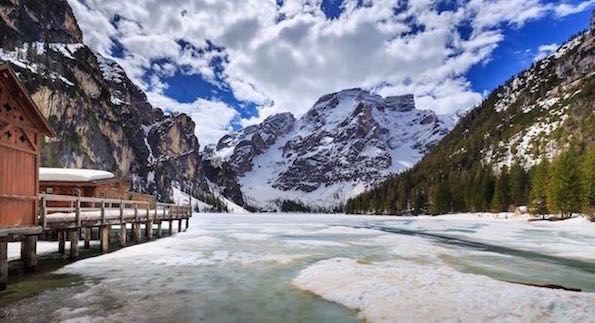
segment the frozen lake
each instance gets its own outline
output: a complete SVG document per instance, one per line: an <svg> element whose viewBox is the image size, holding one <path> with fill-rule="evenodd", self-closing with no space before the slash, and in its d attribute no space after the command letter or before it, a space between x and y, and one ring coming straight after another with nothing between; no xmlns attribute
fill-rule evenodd
<svg viewBox="0 0 595 323"><path fill-rule="evenodd" d="M361 216L261 214L241 215L195 214L187 232L76 262L44 275L44 279L55 282L41 292L5 306L0 313L8 321L119 321L284 322L352 322L367 320L375 322L424 321L573 321L587 322L595 320L595 226L582 218L561 222L528 222L517 219L498 219L458 215L435 218L426 217L408 218ZM579 292L528 286L522 284L555 285L584 290ZM31 287L31 283L26 280L12 286L0 296Z"/></svg>

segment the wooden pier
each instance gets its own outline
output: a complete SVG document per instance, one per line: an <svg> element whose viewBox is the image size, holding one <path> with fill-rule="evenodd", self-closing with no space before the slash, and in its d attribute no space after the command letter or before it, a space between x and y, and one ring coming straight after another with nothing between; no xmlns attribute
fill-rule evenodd
<svg viewBox="0 0 595 323"><path fill-rule="evenodd" d="M177 220L178 233L188 228L192 210L189 205L181 205L143 201L124 200L45 194L39 194L39 210L37 226L30 226L19 228L0 228L0 290L5 288L8 279L7 242L21 241L21 259L25 270L33 270L37 264L36 244L39 237L58 237L58 251L66 255L66 241L70 240L70 249L67 254L71 260L79 257L79 239L84 240L83 248L90 248L94 229L98 232L96 240L100 240L100 248L103 253L109 252L110 240L110 231L119 230L118 243L121 248L130 244L129 242L137 243L146 240L151 240L155 237L160 238L163 234L162 223L169 223L168 235L172 235L174 225ZM133 228L129 234L127 228L128 224ZM59 207L52 207L47 205L62 205Z"/></svg>

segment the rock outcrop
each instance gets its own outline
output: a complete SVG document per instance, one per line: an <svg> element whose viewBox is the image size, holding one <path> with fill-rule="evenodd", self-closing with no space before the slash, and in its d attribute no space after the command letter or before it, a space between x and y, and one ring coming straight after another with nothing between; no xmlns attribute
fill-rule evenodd
<svg viewBox="0 0 595 323"><path fill-rule="evenodd" d="M262 123L223 137L213 149L212 158L227 161L239 175L243 193L249 204L266 209L274 209L287 200L317 208L334 209L348 198L393 174L409 168L450 130L450 122L441 118L431 111L416 110L413 95L396 96L384 98L361 89L350 89L322 96L307 113L298 120L288 113L271 116Z"/></svg>

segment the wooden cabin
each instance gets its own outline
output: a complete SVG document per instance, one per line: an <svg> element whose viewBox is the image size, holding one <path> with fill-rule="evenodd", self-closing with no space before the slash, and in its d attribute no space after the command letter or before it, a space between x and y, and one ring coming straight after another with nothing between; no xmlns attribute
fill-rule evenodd
<svg viewBox="0 0 595 323"><path fill-rule="evenodd" d="M39 177L40 192L48 194L77 196L140 201L150 202L152 207L154 206L156 201L155 196L128 191L129 185L127 178L116 177L112 172L100 170L65 168L40 168ZM61 202L50 202L47 206L58 207L65 207L69 205L59 205Z"/></svg>
<svg viewBox="0 0 595 323"><path fill-rule="evenodd" d="M0 230L6 235L10 234L10 230L19 227L33 227L37 225L38 191L39 187L38 178L38 172L40 160L40 142L43 135L50 137L55 136L49 124L11 68L8 64L0 64Z"/></svg>

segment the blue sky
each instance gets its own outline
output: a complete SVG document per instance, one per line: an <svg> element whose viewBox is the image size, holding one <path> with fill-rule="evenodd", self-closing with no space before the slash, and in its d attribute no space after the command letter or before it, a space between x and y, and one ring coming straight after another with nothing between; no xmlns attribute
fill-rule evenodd
<svg viewBox="0 0 595 323"><path fill-rule="evenodd" d="M327 93L351 87L363 87L382 95L414 94L418 108L431 109L444 115L477 105L487 93L533 63L536 57L546 55L574 34L588 27L595 0L377 0L231 0L211 2L206 0L170 1L69 0L84 33L85 42L99 53L120 63L130 78L146 92L151 103L167 110L189 114L197 124L197 135L202 145L214 143L227 132L255 123L274 113L291 112L298 116L306 112L317 98Z"/></svg>

